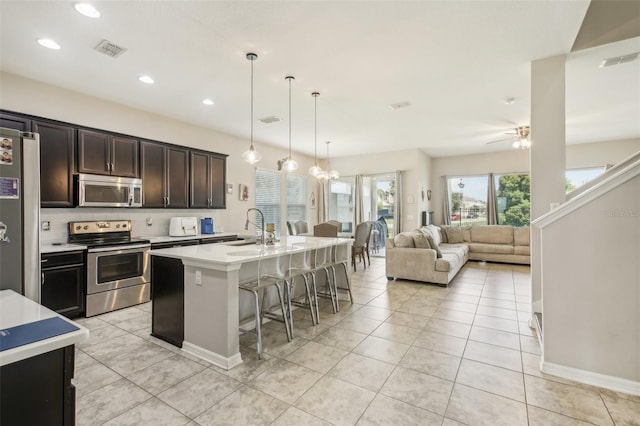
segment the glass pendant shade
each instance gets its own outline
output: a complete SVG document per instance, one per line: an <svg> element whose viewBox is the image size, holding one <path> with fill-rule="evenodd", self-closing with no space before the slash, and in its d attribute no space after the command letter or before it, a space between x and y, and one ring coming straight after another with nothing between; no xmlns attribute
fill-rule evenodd
<svg viewBox="0 0 640 426"><path fill-rule="evenodd" d="M298 164L295 160L290 157L284 162L282 167L288 172L292 172L298 169Z"/></svg>
<svg viewBox="0 0 640 426"><path fill-rule="evenodd" d="M332 181L333 180L339 179L340 175L340 173L336 170L331 170L329 173L329 177Z"/></svg>
<svg viewBox="0 0 640 426"><path fill-rule="evenodd" d="M322 170L317 164L318 163L314 163L314 165L310 168L309 169L309 174L312 176L317 178L319 174Z"/></svg>
<svg viewBox="0 0 640 426"><path fill-rule="evenodd" d="M323 170L320 170L316 177L320 180L323 181L329 180L330 177L328 172Z"/></svg>
<svg viewBox="0 0 640 426"><path fill-rule="evenodd" d="M253 87L254 83L253 68L253 62L257 59L257 55L253 53L247 53L246 57L251 63L251 87L250 91L251 95L251 99L250 104L251 104L250 125L250 145L249 149L242 154L243 160L250 164L254 164L260 161L262 157L260 153L255 149L253 142L253 123L254 105L253 107L254 99L254 92Z"/></svg>
<svg viewBox="0 0 640 426"><path fill-rule="evenodd" d="M254 164L260 161L262 157L260 153L256 150L255 149L253 145L251 145L249 149L242 154L243 160L250 164Z"/></svg>

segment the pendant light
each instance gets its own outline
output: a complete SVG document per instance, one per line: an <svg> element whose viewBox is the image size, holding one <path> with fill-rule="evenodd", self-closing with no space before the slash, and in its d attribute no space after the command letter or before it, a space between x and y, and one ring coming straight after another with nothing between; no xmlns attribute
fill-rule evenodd
<svg viewBox="0 0 640 426"><path fill-rule="evenodd" d="M290 172L297 170L298 166L297 162L292 159L291 152L291 89L292 81L296 78L292 76L288 76L284 78L289 81L289 154L286 160L282 163L282 167L285 171Z"/></svg>
<svg viewBox="0 0 640 426"><path fill-rule="evenodd" d="M314 92L311 94L314 98L314 164L309 170L309 174L317 178L319 173L323 170L318 166L317 161L317 97L321 94L318 92Z"/></svg>
<svg viewBox="0 0 640 426"><path fill-rule="evenodd" d="M247 53L246 57L251 63L251 105L250 136L250 146L248 150L244 152L242 156L244 160L250 164L254 164L260 161L262 157L260 153L255 149L253 141L253 116L254 92L253 87L254 83L253 70L253 62L259 57L254 53Z"/></svg>
<svg viewBox="0 0 640 426"><path fill-rule="evenodd" d="M327 151L327 171L321 171L318 176L318 179L323 180L335 180L339 179L340 175L340 173L336 170L331 170L329 156L329 147L330 141L326 141Z"/></svg>

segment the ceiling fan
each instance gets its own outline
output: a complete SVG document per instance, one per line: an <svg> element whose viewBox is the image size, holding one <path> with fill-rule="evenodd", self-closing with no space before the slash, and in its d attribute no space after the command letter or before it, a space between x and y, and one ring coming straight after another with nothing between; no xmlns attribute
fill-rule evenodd
<svg viewBox="0 0 640 426"><path fill-rule="evenodd" d="M512 147L515 148L526 149L530 147L531 143L529 139L530 130L530 126L526 125L527 126L519 126L515 128L511 132L507 132L504 134L513 135L510 138L489 142L486 144L502 143L500 142L512 141Z"/></svg>

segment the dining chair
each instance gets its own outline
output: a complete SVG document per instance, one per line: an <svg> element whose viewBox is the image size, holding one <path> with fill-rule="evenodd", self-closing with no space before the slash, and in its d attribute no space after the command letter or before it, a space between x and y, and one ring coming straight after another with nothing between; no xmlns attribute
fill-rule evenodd
<svg viewBox="0 0 640 426"><path fill-rule="evenodd" d="M314 236L319 237L337 237L339 229L336 225L326 222L314 226L313 231Z"/></svg>
<svg viewBox="0 0 640 426"><path fill-rule="evenodd" d="M330 220L326 222L334 225L337 226L338 230L338 232L342 232L342 222L335 220Z"/></svg>
<svg viewBox="0 0 640 426"><path fill-rule="evenodd" d="M295 222L295 227L296 235L304 234L309 232L309 227L307 222L305 221L300 220Z"/></svg>
<svg viewBox="0 0 640 426"><path fill-rule="evenodd" d="M367 242L370 235L371 227L371 223L367 221L361 223L356 226L354 241L352 247L352 255L351 262L355 272L356 270L356 256L360 256L360 257L364 264L365 269L366 267L365 255L367 248Z"/></svg>

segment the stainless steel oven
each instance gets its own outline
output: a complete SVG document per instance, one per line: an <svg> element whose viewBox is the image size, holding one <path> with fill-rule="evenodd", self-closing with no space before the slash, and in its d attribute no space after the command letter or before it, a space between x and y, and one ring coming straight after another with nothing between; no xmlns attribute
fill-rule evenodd
<svg viewBox="0 0 640 426"><path fill-rule="evenodd" d="M148 240L142 240L131 238L131 226L130 221L101 221L97 222L74 222L69 225L69 241L87 245L86 310L86 316L88 317L145 302L150 301L150 244Z"/></svg>

